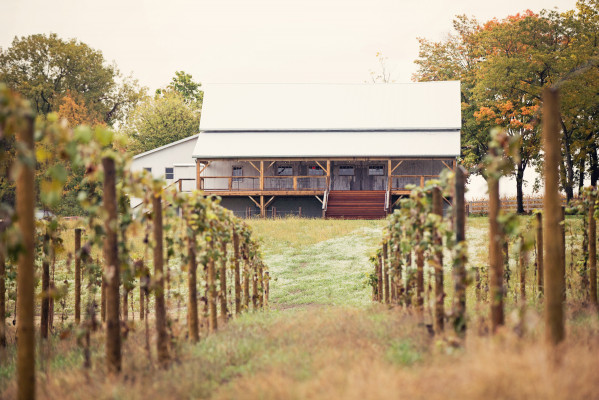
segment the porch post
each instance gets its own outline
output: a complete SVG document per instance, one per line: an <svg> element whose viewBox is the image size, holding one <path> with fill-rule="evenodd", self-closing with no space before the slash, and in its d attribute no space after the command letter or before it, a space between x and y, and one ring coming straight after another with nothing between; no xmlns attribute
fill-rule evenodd
<svg viewBox="0 0 599 400"><path fill-rule="evenodd" d="M197 190L201 190L201 177L200 160L198 159L196 159L196 188Z"/></svg>
<svg viewBox="0 0 599 400"><path fill-rule="evenodd" d="M264 191L264 161L260 161L260 190L261 192Z"/></svg>

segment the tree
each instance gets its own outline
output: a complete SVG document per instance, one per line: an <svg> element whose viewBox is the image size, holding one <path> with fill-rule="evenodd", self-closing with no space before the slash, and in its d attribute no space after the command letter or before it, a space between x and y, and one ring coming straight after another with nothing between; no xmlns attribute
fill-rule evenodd
<svg viewBox="0 0 599 400"><path fill-rule="evenodd" d="M192 75L188 74L183 71L176 71L174 76L166 88L158 89L155 94L158 96L164 95L170 92L177 92L182 96L186 104L198 109L201 109L203 98L203 93L201 90L201 83L193 81Z"/></svg>
<svg viewBox="0 0 599 400"><path fill-rule="evenodd" d="M131 144L129 150L135 153L139 153L153 149L196 134L199 130L200 115L199 110L187 104L184 98L178 91L168 91L152 99L146 99L134 109L122 130L131 138Z"/></svg>
<svg viewBox="0 0 599 400"><path fill-rule="evenodd" d="M99 120L109 125L123 120L129 110L138 102L145 90L139 87L138 83L130 77L123 77L116 66L107 64L101 52L93 49L87 45L74 39L64 40L53 34L35 34L25 37L15 38L10 47L4 50L0 49L0 81L4 81L9 87L19 92L30 101L38 114L46 114L58 110L65 96L80 96L88 109L98 116Z"/></svg>

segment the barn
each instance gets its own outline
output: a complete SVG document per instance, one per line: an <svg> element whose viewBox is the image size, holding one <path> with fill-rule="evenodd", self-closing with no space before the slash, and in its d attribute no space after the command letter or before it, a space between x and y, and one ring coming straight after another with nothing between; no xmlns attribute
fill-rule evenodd
<svg viewBox="0 0 599 400"><path fill-rule="evenodd" d="M461 106L459 81L387 84L206 84L199 134L191 156L195 160L196 188L221 197L223 205L241 216L280 216L292 214L311 217L340 218L382 218L391 211L399 198L408 194L407 184L423 185L424 181L437 177L444 168L455 168L456 158L460 153Z"/></svg>

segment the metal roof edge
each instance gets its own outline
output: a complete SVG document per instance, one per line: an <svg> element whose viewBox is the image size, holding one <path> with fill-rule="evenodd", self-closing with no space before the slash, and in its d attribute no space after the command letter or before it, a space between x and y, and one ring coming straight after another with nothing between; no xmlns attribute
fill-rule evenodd
<svg viewBox="0 0 599 400"><path fill-rule="evenodd" d="M140 158L153 153L176 145L193 139L197 139L199 135L199 133L193 135L165 145L156 148L137 155L133 156L133 160Z"/></svg>

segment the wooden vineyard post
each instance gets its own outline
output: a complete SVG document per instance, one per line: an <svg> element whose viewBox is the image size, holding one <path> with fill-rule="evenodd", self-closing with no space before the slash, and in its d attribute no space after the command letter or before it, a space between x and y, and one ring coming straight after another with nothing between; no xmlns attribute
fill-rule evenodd
<svg viewBox="0 0 599 400"><path fill-rule="evenodd" d="M413 274L412 261L412 253L408 252L406 255L406 269L405 273L406 277L405 284L405 302L406 306L411 306L412 302L412 297L414 278Z"/></svg>
<svg viewBox="0 0 599 400"><path fill-rule="evenodd" d="M17 335L18 339L17 346L17 372L18 400L24 400L35 399L35 352L34 297L35 228L34 221L35 194L34 179L35 157L34 148L33 119L28 117L25 129L20 129L17 134L17 142L23 148L19 151L27 153L19 155L29 158L32 162L27 164L23 163L16 182L16 206L18 218L18 226L21 233L23 250L18 255L17 286Z"/></svg>
<svg viewBox="0 0 599 400"><path fill-rule="evenodd" d="M403 300L403 292L402 277L401 258L402 256L399 243L395 243L394 254L395 252L395 263L396 275L395 280L396 292L397 296L396 301L399 305Z"/></svg>
<svg viewBox="0 0 599 400"><path fill-rule="evenodd" d="M154 244L153 253L155 286L155 320L157 336L157 341L156 341L158 361L160 365L164 367L169 362L168 343L168 339L166 327L166 314L164 292L164 254L162 204L162 194L159 192L153 194L152 198L153 216L153 234Z"/></svg>
<svg viewBox="0 0 599 400"><path fill-rule="evenodd" d="M1 234L3 233L0 227L0 348L5 348L7 344L6 341L6 323L5 325L6 317L6 285L5 287L6 279L6 264L5 257L6 257L4 241Z"/></svg>
<svg viewBox="0 0 599 400"><path fill-rule="evenodd" d="M188 255L189 259L188 274L188 310L189 332L190 340L194 343L199 340L198 307L197 306L197 266L195 248L196 245L194 236L188 236Z"/></svg>
<svg viewBox="0 0 599 400"><path fill-rule="evenodd" d="M389 280L390 288L390 299L391 303L396 303L397 299L397 288L396 284L397 276L396 278L397 270L393 250L388 241L387 244L387 251L389 262L390 276Z"/></svg>
<svg viewBox="0 0 599 400"><path fill-rule="evenodd" d="M526 297L526 272L527 254L524 248L524 239L522 236L520 239L519 263L520 287L520 301L525 305Z"/></svg>
<svg viewBox="0 0 599 400"><path fill-rule="evenodd" d="M244 244L242 251L244 264L243 271L243 306L246 311L249 309L249 280L250 276L248 252L247 245Z"/></svg>
<svg viewBox="0 0 599 400"><path fill-rule="evenodd" d="M559 108L559 99L557 90L546 88L543 93L542 143L545 156L544 170L545 182L544 207L544 222L543 229L544 237L545 269L544 273L545 285L545 315L546 339L549 344L556 345L562 341L565 335L564 326L563 294L565 285L562 266L563 262L561 231L560 227L561 213L561 200L559 194L559 174L558 170L561 159Z"/></svg>
<svg viewBox="0 0 599 400"><path fill-rule="evenodd" d="M207 296L209 311L209 332L215 332L218 327L217 314L216 291L215 273L214 250L214 240L209 241L210 258L207 264L207 285L208 287Z"/></svg>
<svg viewBox="0 0 599 400"><path fill-rule="evenodd" d="M435 297L434 320L434 329L436 333L441 333L444 329L444 282L443 269L442 246L442 238L441 233L436 228L433 236L434 244L436 248L434 255ZM435 187L432 191L432 212L442 219L443 215L442 197L440 187Z"/></svg>
<svg viewBox="0 0 599 400"><path fill-rule="evenodd" d="M143 322L145 315L144 309L145 301L145 290L142 284L144 278L140 276L139 291L139 317Z"/></svg>
<svg viewBox="0 0 599 400"><path fill-rule="evenodd" d="M390 299L390 293L389 274L388 261L387 246L387 242L385 241L382 248L382 256L381 260L383 269L383 280L384 288L383 286L384 294L384 302L389 305Z"/></svg>
<svg viewBox="0 0 599 400"><path fill-rule="evenodd" d="M240 268L240 256L239 235L235 230L233 233L234 261L234 269L235 303L235 310L237 316L241 313L241 291Z"/></svg>
<svg viewBox="0 0 599 400"><path fill-rule="evenodd" d="M75 323L78 324L80 323L81 308L81 259L80 255L81 243L81 229L76 227L75 232L75 252L74 250L75 256Z"/></svg>
<svg viewBox="0 0 599 400"><path fill-rule="evenodd" d="M536 220L537 224L536 231L537 253L537 287L539 296L542 296L544 289L544 271L543 242L543 217L541 212L536 212Z"/></svg>
<svg viewBox="0 0 599 400"><path fill-rule="evenodd" d="M424 304L424 255L423 251L419 245L416 249L416 268L417 266L416 275L416 283L417 289L416 302L416 306L418 313L422 313Z"/></svg>
<svg viewBox="0 0 599 400"><path fill-rule="evenodd" d="M104 324L106 320L106 287L105 268L102 268L101 287L101 303L100 308L101 320ZM106 261L107 257L106 252L107 245L104 239L103 248L103 264L106 265Z"/></svg>
<svg viewBox="0 0 599 400"><path fill-rule="evenodd" d="M561 238L561 256L562 254L561 260L562 260L561 264L561 268L564 282L564 286L562 296L563 294L563 300L566 301L566 259L567 255L566 248L565 222L565 206L560 206L561 212L560 230Z"/></svg>
<svg viewBox="0 0 599 400"><path fill-rule="evenodd" d="M504 277L503 264L504 266L504 257L502 253L502 243L505 238L501 232L498 219L500 206L499 195L499 180L495 177L489 176L487 180L488 184L489 200L489 262L490 266L489 270L491 319L491 329L494 334L500 326L504 325L504 309L503 305L504 293L503 283Z"/></svg>
<svg viewBox="0 0 599 400"><path fill-rule="evenodd" d="M589 247L588 249L589 253L589 278L590 282L589 289L589 300L592 305L597 306L598 302L597 293L597 274L596 261L597 257L596 240L596 221L594 216L596 196L594 192L594 188L592 188L589 203L588 225L589 233L588 237Z"/></svg>
<svg viewBox="0 0 599 400"><path fill-rule="evenodd" d="M263 266L261 262L258 265L258 290L259 288L258 297L258 307L263 310L264 302L264 293Z"/></svg>
<svg viewBox="0 0 599 400"><path fill-rule="evenodd" d="M454 278L455 284L454 319L453 323L455 332L459 335L463 335L466 331L467 324L466 321L466 290L467 278L465 260L462 254L458 254L458 259L453 268ZM466 170L461 166L456 167L455 178L454 201L455 203L454 226L456 237L456 241L459 250L466 251L462 246L465 245L466 236L465 235L465 198Z"/></svg>
<svg viewBox="0 0 599 400"><path fill-rule="evenodd" d="M48 338L49 330L50 295L49 291L50 285L49 247L50 236L47 229L43 236L42 243L43 258L42 265L42 284L41 293L42 297L41 299L40 332L41 337L44 339Z"/></svg>
<svg viewBox="0 0 599 400"><path fill-rule="evenodd" d="M258 291L258 282L257 267L255 264L255 260L252 260L251 266L252 284L252 300L253 310L257 309Z"/></svg>
<svg viewBox="0 0 599 400"><path fill-rule="evenodd" d="M228 311L227 310L226 276L227 274L227 245L226 241L222 241L221 244L222 257L219 275L220 291L220 307L222 323L226 323Z"/></svg>
<svg viewBox="0 0 599 400"><path fill-rule="evenodd" d="M269 286L270 276L268 271L267 271L263 274L265 274L264 281L265 288L264 289L264 304L265 308L269 309Z"/></svg>
<svg viewBox="0 0 599 400"><path fill-rule="evenodd" d="M383 300L383 279L382 258L380 252L377 256L377 301L382 302Z"/></svg>
<svg viewBox="0 0 599 400"><path fill-rule="evenodd" d="M119 373L121 370L121 345L119 311L119 302L120 272L118 256L118 248L116 227L117 219L116 180L115 162L113 158L107 157L102 159L102 163L104 170L104 205L107 215L105 222L106 237L104 241L105 268L104 272L106 283L105 293L106 304L105 308L106 326L106 341L105 345L107 369L111 373Z"/></svg>

